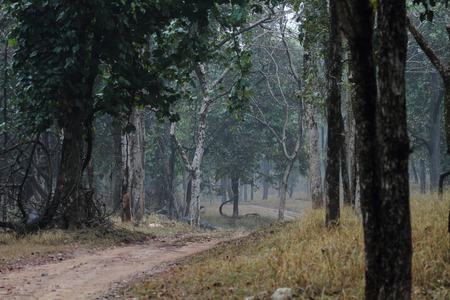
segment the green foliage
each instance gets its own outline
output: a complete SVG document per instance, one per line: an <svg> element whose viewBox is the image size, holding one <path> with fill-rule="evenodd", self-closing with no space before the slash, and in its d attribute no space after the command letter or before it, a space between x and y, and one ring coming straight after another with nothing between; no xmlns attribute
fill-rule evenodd
<svg viewBox="0 0 450 300"><path fill-rule="evenodd" d="M188 65L194 53L196 59L203 61L209 58L209 42L205 37L212 18L217 17L218 5L231 3L223 0L211 1L110 1L98 0L67 2L55 1L33 1L17 0L7 2L8 11L17 21L10 38L10 43L17 46L14 65L16 77L22 88L17 100L22 117L22 124L32 131L44 131L57 119L60 127L65 127L69 121L68 115L78 108L89 123L94 114L109 114L117 117L130 114L132 107L152 106L159 118L170 115L172 120L177 120L179 115L170 113L170 105L185 95L176 90L176 80L183 80L182 69ZM244 21L249 9L244 0L232 0L233 9L226 22L232 27ZM175 35L167 42L167 32Z"/></svg>

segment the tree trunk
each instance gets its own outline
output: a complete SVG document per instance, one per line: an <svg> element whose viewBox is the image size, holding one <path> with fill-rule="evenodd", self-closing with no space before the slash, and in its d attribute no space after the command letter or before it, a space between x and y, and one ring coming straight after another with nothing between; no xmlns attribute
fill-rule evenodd
<svg viewBox="0 0 450 300"><path fill-rule="evenodd" d="M206 129L207 114L210 104L220 97L223 94L216 95L213 99L210 95L210 91L214 88L216 84L220 83L220 80L208 86L204 66L199 61L193 61L193 65L203 94L203 101L198 116L198 137L193 160L191 164L190 164L181 144L175 134L175 123L173 123L170 129L170 134L177 147L187 171L191 174L192 180L191 214L191 226L195 227L199 227L200 219L200 208L199 199L201 179L201 173L200 169L204 152L205 145ZM228 73L229 69L227 69L222 73L221 78L222 78Z"/></svg>
<svg viewBox="0 0 450 300"><path fill-rule="evenodd" d="M122 167L122 175L123 173L122 182L122 210L121 214L122 222L131 222L131 190L130 167L130 159L131 155L130 150L130 134L125 134L127 135L122 136L122 156L123 160Z"/></svg>
<svg viewBox="0 0 450 300"><path fill-rule="evenodd" d="M231 180L231 186L233 193L233 217L235 217L239 215L239 209L238 204L239 206L239 178L237 177L232 177Z"/></svg>
<svg viewBox="0 0 450 300"><path fill-rule="evenodd" d="M191 226L195 227L199 227L200 226L199 221L200 223L200 198L199 200L200 195L201 175L200 169L195 171L197 172L193 172L192 175L191 206Z"/></svg>
<svg viewBox="0 0 450 300"><path fill-rule="evenodd" d="M420 192L421 194L425 194L426 192L426 179L425 166L425 162L423 158L421 157L419 160L419 170L420 188Z"/></svg>
<svg viewBox="0 0 450 300"><path fill-rule="evenodd" d="M227 192L226 181L225 179L221 179L221 185L222 195L222 199L221 203L223 203L227 201Z"/></svg>
<svg viewBox="0 0 450 300"><path fill-rule="evenodd" d="M131 123L137 129L131 133L130 146L130 164L131 192L134 221L135 226L141 226L145 221L145 171L144 167L145 163L145 133L143 112L133 108L131 116Z"/></svg>
<svg viewBox="0 0 450 300"><path fill-rule="evenodd" d="M174 188L173 184L174 178L174 149L172 149L172 156L169 160L169 151L171 143L170 136L170 123L166 123L164 133L162 140L160 137L158 144L160 148L166 182L166 187L168 200L167 207L168 205L169 217L172 219L179 214L178 205L174 193Z"/></svg>
<svg viewBox="0 0 450 300"><path fill-rule="evenodd" d="M441 117L440 110L440 105L442 101L444 94L440 84L440 78L438 72L433 72L435 73L431 73L430 80L431 88L430 111L430 179L430 191L433 193L437 192L438 187L439 183L439 177L441 173L440 154L440 121Z"/></svg>
<svg viewBox="0 0 450 300"><path fill-rule="evenodd" d="M250 200L253 201L254 199L254 174L252 174L252 180L250 194Z"/></svg>
<svg viewBox="0 0 450 300"><path fill-rule="evenodd" d="M186 192L185 203L184 217L185 217L189 216L190 212L190 208L192 195L192 179L190 178L187 184L187 188ZM226 198L226 193L225 196Z"/></svg>
<svg viewBox="0 0 450 300"><path fill-rule="evenodd" d="M376 252L366 256L366 260L373 260L375 280L366 288L366 299L390 299L394 300L411 299L412 285L412 239L410 218L408 161L410 149L407 128L406 95L405 73L408 41L406 25L406 0L400 1L378 0L378 23L377 34L379 63L378 74L380 110L380 127L381 155L380 163L382 167L381 180L381 200L378 215L381 231L376 234L381 235L382 247Z"/></svg>
<svg viewBox="0 0 450 300"><path fill-rule="evenodd" d="M352 114L351 133L351 142L350 146L351 158L351 180L350 178L351 186L351 199L353 207L355 207L356 191L357 181L356 176L357 178L357 160L356 153L357 155L356 147L357 143L356 142L356 134L355 121L353 117L353 113L350 114Z"/></svg>
<svg viewBox="0 0 450 300"><path fill-rule="evenodd" d="M328 138L329 130L323 130L326 128L322 127L322 151L323 153L327 154L328 144ZM327 159L326 154L322 161L324 173L323 180L323 191L326 191L326 185L327 163Z"/></svg>
<svg viewBox="0 0 450 300"><path fill-rule="evenodd" d="M279 221L284 220L285 205L286 203L287 187L289 178L294 162L294 160L289 160L286 167L283 178L281 186L281 192L279 210L279 214L278 219Z"/></svg>
<svg viewBox="0 0 450 300"><path fill-rule="evenodd" d="M327 155L326 190L326 223L327 227L333 226L338 222L340 215L340 189L339 185L340 181L340 159L339 155L341 146L341 124L342 120L341 109L341 96L340 87L342 71L341 52L341 44L340 27L337 9L335 4L332 0L329 7L330 11L329 32L329 53L327 73L328 91L327 103L328 123L329 129Z"/></svg>
<svg viewBox="0 0 450 300"><path fill-rule="evenodd" d="M355 176L356 177L355 184L355 213L359 216L361 216L362 212L361 211L361 198L360 181L360 177L357 173L357 170Z"/></svg>
<svg viewBox="0 0 450 300"><path fill-rule="evenodd" d="M113 140L114 146L114 162L112 178L112 193L110 206L114 208L121 202L122 198L123 163L122 153L121 134L121 126L117 126L113 127L111 126L111 132Z"/></svg>
<svg viewBox="0 0 450 300"><path fill-rule="evenodd" d="M70 119L64 132L64 136L62 148L60 170L58 175L54 198L50 214L46 218L53 218L59 203L62 203L61 221L62 227L66 229L77 228L82 228L86 226L87 206L85 194L82 184L82 174L84 146L83 131L83 123L84 117L78 108L74 107L71 112L65 115Z"/></svg>
<svg viewBox="0 0 450 300"><path fill-rule="evenodd" d="M8 115L7 91L8 77L8 68L6 67L8 64L8 48L9 44L5 42L4 55L4 67L3 90L3 101L2 105L3 109L3 123L5 127L8 125L7 115ZM7 192L6 189L4 194L0 195L0 200L2 212L2 218L3 222L7 222L7 203L8 201ZM8 140L8 133L5 129L3 137L3 146L5 150L7 148ZM6 182L7 177L7 173L6 169L1 171L1 182ZM0 167L5 167L7 164L7 155L6 153L2 155L3 163Z"/></svg>
<svg viewBox="0 0 450 300"><path fill-rule="evenodd" d="M341 148L341 175L343 187L343 201L344 205L351 205L350 183L349 182L349 171L348 173L349 167L348 161L349 155L349 141L351 133L351 115L350 108L347 112L346 123L346 127L344 131L344 122L341 123L342 128L342 132L341 141L342 141Z"/></svg>
<svg viewBox="0 0 450 300"><path fill-rule="evenodd" d="M354 1L351 8L346 0L335 0L339 7L343 30L348 38L354 64L356 96L355 118L358 132L358 164L361 188L361 200L365 245L366 274L365 299L411 299L411 234L409 206L409 189L407 168L409 151L409 142L406 130L405 79L404 81L407 36L405 28L406 24L406 1L391 1L381 0L377 1L377 40L379 64L378 78L380 85L380 110L377 109L377 85L373 39L373 27L374 9L371 1ZM377 110L380 116L380 124L377 124Z"/></svg>
<svg viewBox="0 0 450 300"><path fill-rule="evenodd" d="M411 165L413 173L414 180L414 184L415 182L416 184L420 182L419 181L417 171L414 160L411 160Z"/></svg>
<svg viewBox="0 0 450 300"><path fill-rule="evenodd" d="M231 179L228 179L227 177L226 181L226 185L228 196L228 200L230 200L234 198L234 192L233 192Z"/></svg>
<svg viewBox="0 0 450 300"><path fill-rule="evenodd" d="M263 188L263 195L262 200L264 200L268 199L268 195L269 185L267 179L270 173L270 164L267 160L263 160L263 169L264 173Z"/></svg>
<svg viewBox="0 0 450 300"><path fill-rule="evenodd" d="M320 157L319 140L317 118L317 108L312 104L307 104L308 121L309 137L310 171L311 193L312 208L316 209L323 206L322 184L321 167Z"/></svg>

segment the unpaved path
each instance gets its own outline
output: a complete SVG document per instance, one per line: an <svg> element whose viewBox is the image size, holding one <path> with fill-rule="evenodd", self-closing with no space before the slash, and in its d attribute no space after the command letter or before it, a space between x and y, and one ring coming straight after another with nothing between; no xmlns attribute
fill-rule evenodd
<svg viewBox="0 0 450 300"><path fill-rule="evenodd" d="M0 285L0 299L99 299L106 292L118 284L143 275L154 273L160 270L164 270L167 264L183 257L212 248L220 242L228 239L210 239L203 242L187 243L179 244L174 240L167 242L152 242L148 244L100 251L94 251L94 253L84 253L72 259L52 264L31 267L20 271L1 276Z"/></svg>
<svg viewBox="0 0 450 300"><path fill-rule="evenodd" d="M257 205L243 205L239 204L240 215L241 214L252 213L256 213L260 215L268 215L273 217L278 218L278 208L273 208ZM293 212L294 211L289 211L285 208L285 219L288 220L292 220L301 215L301 213Z"/></svg>

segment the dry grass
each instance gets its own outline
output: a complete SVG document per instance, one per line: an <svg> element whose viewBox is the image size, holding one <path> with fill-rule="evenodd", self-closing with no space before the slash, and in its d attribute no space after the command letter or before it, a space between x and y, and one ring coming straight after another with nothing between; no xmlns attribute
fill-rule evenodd
<svg viewBox="0 0 450 300"><path fill-rule="evenodd" d="M142 227L135 227L130 223L121 223L120 218L112 219L116 225L110 229L100 228L93 228L84 230L72 231L68 231L57 229L46 230L31 234L25 235L21 235L6 232L0 233L0 263L28 256L32 253L51 253L77 249L92 249L103 248L111 246L131 244L145 241L154 237L165 237L195 231L187 224L169 221L152 215L147 220L147 225ZM158 224L163 226L155 227L148 227L148 224Z"/></svg>
<svg viewBox="0 0 450 300"><path fill-rule="evenodd" d="M249 236L220 246L187 259L169 272L160 274L135 283L124 292L127 298L151 298L164 297L168 299L242 299L248 296L256 296L255 299L267 299L277 287L289 287L293 289L296 296L301 299L362 299L364 287L364 264L363 239L361 221L350 208L344 208L341 212L342 221L339 227L329 231L324 228L324 210L308 211L300 218L292 222L275 223L257 231ZM447 219L450 194L443 202L429 195L422 196L416 195L411 199L414 253L413 260L413 299L450 299L450 243L447 231Z"/></svg>

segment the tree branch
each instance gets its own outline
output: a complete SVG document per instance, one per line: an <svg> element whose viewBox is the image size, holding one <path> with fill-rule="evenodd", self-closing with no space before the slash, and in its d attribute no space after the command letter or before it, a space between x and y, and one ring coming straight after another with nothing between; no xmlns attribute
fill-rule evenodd
<svg viewBox="0 0 450 300"><path fill-rule="evenodd" d="M440 74L443 79L446 75L448 68L438 56L425 39L418 28L414 24L408 14L407 16L406 26L411 33L418 44L422 50L432 63Z"/></svg>
<svg viewBox="0 0 450 300"><path fill-rule="evenodd" d="M242 29L235 34L239 35L252 29L257 26L270 20L272 20L271 19L273 15L271 14L269 14L269 16L258 21L252 24L251 24L245 28ZM216 50L223 46L225 43L231 40L231 35L223 40L213 48L210 49L211 52Z"/></svg>
<svg viewBox="0 0 450 300"><path fill-rule="evenodd" d="M414 134L412 130L408 129L409 133L416 139L420 141L427 147L430 154L432 154L432 152L433 152L431 147L429 143L424 139Z"/></svg>
<svg viewBox="0 0 450 300"><path fill-rule="evenodd" d="M184 164L187 171L190 172L192 171L192 168L189 162L186 154L180 142L176 136L175 131L175 127L176 123L172 123L170 129L170 134L173 140L176 145L181 156Z"/></svg>

